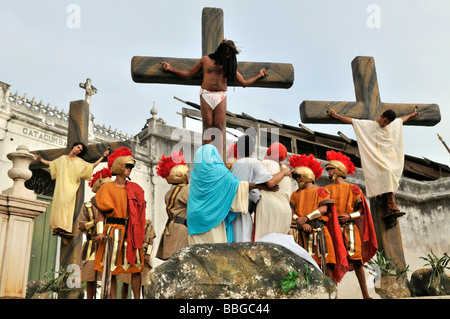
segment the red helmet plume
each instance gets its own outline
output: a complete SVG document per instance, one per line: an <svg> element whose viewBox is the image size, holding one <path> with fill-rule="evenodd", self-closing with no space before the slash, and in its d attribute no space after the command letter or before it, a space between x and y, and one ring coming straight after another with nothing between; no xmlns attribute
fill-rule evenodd
<svg viewBox="0 0 450 319"><path fill-rule="evenodd" d="M102 169L93 174L91 180L88 184L88 186L92 188L97 180L101 177L102 179L110 177L111 179L112 175L110 169L107 167L106 167Z"/></svg>
<svg viewBox="0 0 450 319"><path fill-rule="evenodd" d="M182 151L174 151L170 157L165 157L167 156L163 155L158 163L158 166L156 167L157 175L163 177L161 178L165 178L169 176L172 168L177 165L185 165L185 160Z"/></svg>
<svg viewBox="0 0 450 319"><path fill-rule="evenodd" d="M348 174L353 175L356 170L356 169L355 165L351 162L350 158L344 154L340 152L337 152L333 150L331 150L327 152L326 159L329 161L333 160L341 162L346 168Z"/></svg>
<svg viewBox="0 0 450 319"><path fill-rule="evenodd" d="M119 148L115 150L114 151L108 158L108 166L111 170L111 168L114 162L118 157L125 156L132 156L132 153L130 149L122 146L122 147Z"/></svg>
<svg viewBox="0 0 450 319"><path fill-rule="evenodd" d="M316 180L319 179L322 174L323 168L321 165L322 162L320 162L315 158L313 154L309 154L308 156L303 154L299 155L294 154L293 156L289 158L289 163L292 168L304 166L310 168L311 170L314 174Z"/></svg>

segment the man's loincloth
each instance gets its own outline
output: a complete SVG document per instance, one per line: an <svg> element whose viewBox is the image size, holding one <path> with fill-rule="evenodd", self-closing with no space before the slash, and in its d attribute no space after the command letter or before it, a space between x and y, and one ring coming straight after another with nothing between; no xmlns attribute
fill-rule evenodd
<svg viewBox="0 0 450 319"><path fill-rule="evenodd" d="M226 91L211 91L201 88L199 93L202 98L207 102L210 107L214 110L217 106L226 96Z"/></svg>

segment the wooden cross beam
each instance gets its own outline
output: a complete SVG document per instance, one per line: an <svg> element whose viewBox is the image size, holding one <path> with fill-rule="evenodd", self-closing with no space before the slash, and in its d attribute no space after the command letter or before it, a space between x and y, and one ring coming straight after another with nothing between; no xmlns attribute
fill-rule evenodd
<svg viewBox="0 0 450 319"><path fill-rule="evenodd" d="M194 59L163 57L153 57L133 56L131 63L132 80L138 83L157 83L168 84L191 85L201 85L203 76L202 72L190 79L183 79L170 72L162 72L161 62L168 62L173 68L187 70L191 69L200 59ZM293 85L294 75L293 65L284 63L250 62L238 62L237 69L244 78L249 78L257 74L261 69L266 68L268 76L259 80L251 86L255 87L276 88L289 88ZM202 13L202 55L204 56L214 52L224 38L223 14L223 10L218 8L203 8ZM226 152L226 134L222 135L222 149L218 151L221 153L224 160ZM205 126L203 126L203 134L205 130Z"/></svg>
<svg viewBox="0 0 450 319"><path fill-rule="evenodd" d="M67 142L67 147L65 148L42 150L32 151L32 153L37 154L42 158L51 161L63 155L67 155L71 150L73 143L80 142L86 145L87 151L83 159L88 162L93 163L97 161L108 148L110 148L110 152L122 146L129 147L134 154L134 142L130 141L92 144L88 145L89 112L89 103L85 100L80 100L70 102ZM78 217L84 202L84 192L85 182L82 179L77 194L73 222L73 237L67 240L63 240L61 244L60 265L64 268L71 264L77 264L81 252L82 242L82 234L78 228ZM31 169L49 167L34 161L30 166ZM107 162L107 159L102 160Z"/></svg>
<svg viewBox="0 0 450 319"><path fill-rule="evenodd" d="M133 56L131 63L131 72L133 81L140 83L155 83L168 84L191 85L201 85L202 79L202 75L200 74L191 79L183 79L171 73L162 71L161 66L161 62L168 62L173 68L189 70L199 59L164 57L153 57ZM257 81L252 87L281 88L289 88L293 85L294 77L294 70L292 64L282 63L258 62L238 62L238 71L246 78L250 77L259 72L263 68L268 68L268 76ZM218 8L204 8L202 12L202 55L213 53L224 38L223 10Z"/></svg>
<svg viewBox="0 0 450 319"><path fill-rule="evenodd" d="M405 125L424 126L433 126L440 122L441 118L438 104L417 104L395 103L385 103L381 102L376 73L374 57L364 57L358 56L351 62L352 68L356 99L356 102L311 101L303 101L300 106L300 110L301 122L306 123L335 124L343 124L342 122L328 115L328 108L331 108L340 115L358 119L368 119L377 120L382 113L389 108L395 111L398 117L404 116L413 112L417 109L419 116L404 123Z"/></svg>

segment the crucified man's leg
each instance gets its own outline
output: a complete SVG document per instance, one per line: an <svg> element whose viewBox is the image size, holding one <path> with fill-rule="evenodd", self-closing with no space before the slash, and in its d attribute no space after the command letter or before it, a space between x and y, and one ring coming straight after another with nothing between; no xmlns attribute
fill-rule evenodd
<svg viewBox="0 0 450 319"><path fill-rule="evenodd" d="M204 144L202 145L212 143L219 151L221 158L223 153L225 130L226 108L226 97L218 104L214 110L210 107L208 103L201 97L200 99L201 113L203 125L203 133L202 142ZM214 139L212 138L214 135Z"/></svg>
<svg viewBox="0 0 450 319"><path fill-rule="evenodd" d="M202 145L208 144L212 142L211 141L210 137L205 136L205 132L208 132L209 129L213 127L213 110L210 106L204 99L204 98L200 96L200 108L203 128L202 129L203 134L202 135Z"/></svg>
<svg viewBox="0 0 450 319"><path fill-rule="evenodd" d="M217 132L215 137L214 144L217 148L219 151L221 158L225 151L224 150L224 145L226 130L226 110L227 104L226 97L218 104L213 113L213 126L219 130L220 134Z"/></svg>
<svg viewBox="0 0 450 319"><path fill-rule="evenodd" d="M405 215L405 213L401 212L400 211L395 202L395 197L394 193L390 192L391 193L386 193L387 201L387 215L385 216L394 216L399 217Z"/></svg>
<svg viewBox="0 0 450 319"><path fill-rule="evenodd" d="M387 201L388 209L395 210L399 210L395 203L395 197L393 193L391 192L386 194L387 196Z"/></svg>

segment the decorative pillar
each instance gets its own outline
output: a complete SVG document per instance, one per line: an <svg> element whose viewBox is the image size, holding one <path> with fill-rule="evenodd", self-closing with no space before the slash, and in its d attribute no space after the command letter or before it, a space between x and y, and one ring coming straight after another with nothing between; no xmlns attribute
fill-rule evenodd
<svg viewBox="0 0 450 319"><path fill-rule="evenodd" d="M8 175L14 182L13 186L4 191L0 195L0 298L25 298L33 233L34 219L45 211L49 203L36 200L36 194L32 191L27 189L24 184L33 175L29 169L29 164L34 160L35 156L29 152L28 148L23 145L19 145L16 152L9 153L7 156L13 163L13 167L8 171Z"/></svg>
<svg viewBox="0 0 450 319"><path fill-rule="evenodd" d="M7 129L8 123L11 118L10 109L10 104L8 99L10 94L10 85L0 81L0 141L2 141L6 136Z"/></svg>
<svg viewBox="0 0 450 319"><path fill-rule="evenodd" d="M9 112L9 105L8 100L10 93L10 85L1 81L0 82L0 109L4 109Z"/></svg>

